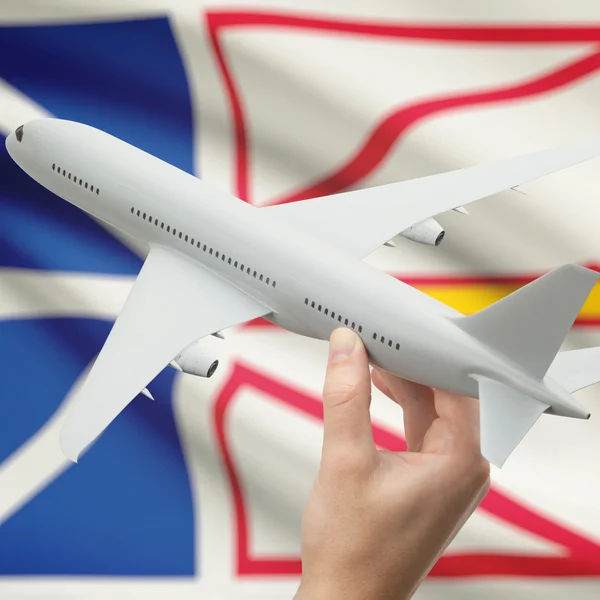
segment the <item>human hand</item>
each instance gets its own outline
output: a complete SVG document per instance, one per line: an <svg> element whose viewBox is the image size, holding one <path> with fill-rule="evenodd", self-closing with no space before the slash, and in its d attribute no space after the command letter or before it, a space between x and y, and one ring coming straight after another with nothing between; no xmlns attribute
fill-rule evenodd
<svg viewBox="0 0 600 600"><path fill-rule="evenodd" d="M410 382L376 369L372 373L373 384L403 408L407 452L395 453L377 450L373 440L370 417L371 383L367 354L360 338L349 329L337 329L331 336L328 369L323 393L324 433L321 465L304 513L302 529L302 552L303 576L295 600L389 600L401 600L411 597L441 554L484 497L489 487L489 464L481 456L479 442L479 412L477 400L457 396Z"/></svg>

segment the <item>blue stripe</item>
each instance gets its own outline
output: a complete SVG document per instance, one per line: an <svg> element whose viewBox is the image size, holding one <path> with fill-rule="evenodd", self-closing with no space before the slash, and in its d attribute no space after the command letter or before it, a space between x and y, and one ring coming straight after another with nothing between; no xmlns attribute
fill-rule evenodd
<svg viewBox="0 0 600 600"><path fill-rule="evenodd" d="M178 576L194 574L194 514L188 477L171 407L173 372L167 369L150 385L157 402L138 397L113 423L77 466L72 467L0 527L0 574ZM0 28L0 77L59 117L80 121L105 130L188 171L193 171L193 128L188 87L180 55L166 18L123 22ZM101 347L111 325L90 319L48 319L0 322L0 461L5 459L49 419L79 375ZM90 272L136 274L142 262L81 211L36 184L9 159L2 142L0 158L0 266ZM45 294L43 286L32 293Z"/></svg>
<svg viewBox="0 0 600 600"><path fill-rule="evenodd" d="M189 480L173 417L171 401L174 372L168 368L151 385L155 403L141 396L133 401L83 457L79 465L74 465L0 527L0 575L70 575L188 576L194 574L194 516ZM81 372L101 348L110 326L105 322L83 319L49 319L0 323L0 380L2 384L0 456L3 460L47 421Z"/></svg>
<svg viewBox="0 0 600 600"><path fill-rule="evenodd" d="M188 85L182 61L166 18L124 22L23 27L0 27L0 77L57 116L85 123L109 132L189 172L193 172L193 127ZM68 205L30 180L12 165L3 145L0 154L0 238L0 265L7 266L119 273L137 273L141 264L129 251L122 248L103 230L77 209Z"/></svg>

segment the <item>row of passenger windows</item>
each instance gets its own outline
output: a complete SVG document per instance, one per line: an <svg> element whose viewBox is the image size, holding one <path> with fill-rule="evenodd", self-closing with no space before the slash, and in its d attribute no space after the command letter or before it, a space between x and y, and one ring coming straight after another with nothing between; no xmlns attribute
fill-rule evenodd
<svg viewBox="0 0 600 600"><path fill-rule="evenodd" d="M198 241L181 231L178 232L176 228L171 228L171 226L143 212L132 207L131 213L139 217L160 228L165 230L183 241L188 242L192 245L211 255L234 268L238 268L243 272L262 282L275 288L277 282L252 269L243 263L230 257Z"/></svg>
<svg viewBox="0 0 600 600"><path fill-rule="evenodd" d="M347 326L349 326L353 329L357 329L360 334L363 330L362 325L358 325L358 328L355 321L351 321L347 318L343 317L342 315L334 311L330 311L329 308L324 307L320 304L318 304L314 301L311 301L307 298L305 298L305 305L310 305L311 308L316 308L319 312L323 312L323 314L330 317L335 320L337 315L337 321Z"/></svg>
<svg viewBox="0 0 600 600"><path fill-rule="evenodd" d="M344 317L340 314L330 310L322 305L318 304L314 301L310 301L309 298L305 298L305 304L311 308L315 309L334 320L337 318L338 322L358 331L360 334L363 330L362 325L356 326L356 323ZM396 351L400 349L400 343L394 343L391 339L387 339L387 343L390 348L395 347ZM380 342L385 344L386 340L385 336L378 336L375 332L372 339L377 340L379 338Z"/></svg>
<svg viewBox="0 0 600 600"><path fill-rule="evenodd" d="M86 189L99 195L99 188L91 184L89 184L66 170L66 169L60 167L53 163L52 170L55 170L59 174L63 173L61 174L66 178L76 184L78 184Z"/></svg>
<svg viewBox="0 0 600 600"><path fill-rule="evenodd" d="M389 339L388 338L387 343L390 348L394 347L394 343L393 340ZM386 340L385 336L379 336L379 338L380 342L385 344ZM400 349L400 345L399 343L395 343L395 347L396 351ZM377 341L378 337L377 333L373 333L373 339Z"/></svg>

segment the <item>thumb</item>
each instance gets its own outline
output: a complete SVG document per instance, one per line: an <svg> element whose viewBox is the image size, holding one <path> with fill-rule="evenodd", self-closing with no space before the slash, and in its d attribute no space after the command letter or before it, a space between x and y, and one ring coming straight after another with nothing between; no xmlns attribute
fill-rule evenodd
<svg viewBox="0 0 600 600"><path fill-rule="evenodd" d="M369 410L371 398L371 382L367 354L360 338L351 329L339 328L331 334L329 358L323 394L324 425L323 458L334 458L341 455L347 457L353 453L369 462L376 453L376 448L373 440Z"/></svg>

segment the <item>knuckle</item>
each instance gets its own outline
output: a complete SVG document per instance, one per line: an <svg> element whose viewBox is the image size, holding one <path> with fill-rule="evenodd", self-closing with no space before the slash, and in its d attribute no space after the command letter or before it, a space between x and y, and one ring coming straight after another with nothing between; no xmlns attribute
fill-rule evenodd
<svg viewBox="0 0 600 600"><path fill-rule="evenodd" d="M359 399L365 394L365 386L359 384L343 381L337 383L334 387L325 388L323 395L324 403L331 407L338 407L350 404Z"/></svg>
<svg viewBox="0 0 600 600"><path fill-rule="evenodd" d="M357 451L354 447L338 447L324 458L322 464L322 469L327 473L339 478L352 480L365 478L370 473L372 466L372 461L370 456L366 456L365 453Z"/></svg>
<svg viewBox="0 0 600 600"><path fill-rule="evenodd" d="M460 468L461 474L470 487L474 489L480 489L487 485L488 485L490 477L490 463L478 452L462 458Z"/></svg>
<svg viewBox="0 0 600 600"><path fill-rule="evenodd" d="M490 464L486 459L481 456L478 461L477 479L481 484L481 486L489 486L491 469Z"/></svg>

